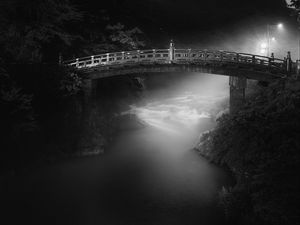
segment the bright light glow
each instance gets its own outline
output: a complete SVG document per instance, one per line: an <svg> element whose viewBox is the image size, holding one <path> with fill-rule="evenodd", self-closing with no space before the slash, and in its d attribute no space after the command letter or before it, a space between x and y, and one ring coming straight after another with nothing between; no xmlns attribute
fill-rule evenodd
<svg viewBox="0 0 300 225"><path fill-rule="evenodd" d="M262 49L266 49L267 47L267 43L261 43L261 47Z"/></svg>
<svg viewBox="0 0 300 225"><path fill-rule="evenodd" d="M166 131L170 132L175 133L185 127L186 128L193 126L202 118L210 118L209 112L200 112L193 107L192 106L197 103L199 104L200 100L204 101L203 99L199 99L193 95L185 95L187 96L176 97L178 98L167 99L163 102L154 102L150 103L143 107L139 107L133 106L129 112L138 116L142 121L151 126ZM214 98L205 97L211 102L214 100L217 101ZM207 102L203 102L200 104L208 104Z"/></svg>
<svg viewBox="0 0 300 225"><path fill-rule="evenodd" d="M274 37L271 38L272 41L276 41L276 38Z"/></svg>
<svg viewBox="0 0 300 225"><path fill-rule="evenodd" d="M282 29L283 28L283 24L281 23L280 23L277 25L278 29Z"/></svg>
<svg viewBox="0 0 300 225"><path fill-rule="evenodd" d="M266 50L265 49L261 49L260 52L261 54L265 54L266 52Z"/></svg>

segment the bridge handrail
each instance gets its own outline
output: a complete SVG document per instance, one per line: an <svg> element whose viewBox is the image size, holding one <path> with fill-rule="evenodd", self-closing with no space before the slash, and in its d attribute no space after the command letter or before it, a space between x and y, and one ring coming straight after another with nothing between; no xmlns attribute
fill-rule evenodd
<svg viewBox="0 0 300 225"><path fill-rule="evenodd" d="M273 60L280 61L284 62L286 60L282 59L276 58L264 56L254 54L244 53L239 53L237 54L244 55L253 56L261 58L264 58Z"/></svg>
<svg viewBox="0 0 300 225"><path fill-rule="evenodd" d="M74 66L77 68L81 68L97 66L106 66L118 64L137 63L147 63L151 62L166 63L176 62L197 61L219 61L239 63L249 63L266 66L270 66L281 69L285 68L286 60L270 57L246 53L240 53L221 50L193 49L177 49L149 49L141 50L123 51L103 53L101 54L78 58L71 60L64 61L63 63L70 66ZM173 58L171 60L171 54L173 54Z"/></svg>
<svg viewBox="0 0 300 225"><path fill-rule="evenodd" d="M106 57L108 53L110 55L111 55L127 53L128 54L135 54L139 53L144 54L152 54L159 51L167 51L170 49L148 49L146 50L138 50L132 51L116 52L104 53L96 55L89 56L83 57L78 58L64 61L64 63L74 62L77 60L82 61L91 59L91 57L98 58L103 56ZM256 54L242 53L234 52L222 50L209 50L203 49L205 50L199 49L175 49L175 51L188 51L192 52L199 51L197 52L216 53L234 54L236 55L253 56L257 57L262 58L280 61L284 61L283 59L267 57L268 56L254 55ZM151 51L151 53L144 53L146 52L150 51L149 52Z"/></svg>

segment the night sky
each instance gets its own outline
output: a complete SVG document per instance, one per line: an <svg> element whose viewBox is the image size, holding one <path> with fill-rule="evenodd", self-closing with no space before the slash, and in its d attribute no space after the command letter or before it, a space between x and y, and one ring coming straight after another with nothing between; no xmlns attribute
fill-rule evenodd
<svg viewBox="0 0 300 225"><path fill-rule="evenodd" d="M85 7L96 11L103 9L109 10L111 15L116 19L121 21L136 20L135 22L140 25L158 27L176 34L180 31L192 31L196 28L200 30L208 30L222 28L236 24L238 22L247 21L251 18L261 18L259 17L278 18L287 17L289 13L285 6L285 0L250 0L246 1L236 0L227 1L223 0L211 0L207 1L201 0L112 0L99 4L100 2L96 0L87 0L83 3L77 0L72 0Z"/></svg>
<svg viewBox="0 0 300 225"><path fill-rule="evenodd" d="M124 23L130 26L139 26L147 35L152 47L167 47L168 40L173 39L181 47L192 47L224 49L230 50L243 51L247 44L263 38L262 36L266 33L266 25L281 22L285 23L285 27L289 29L289 37L284 37L286 43L280 43L287 49L292 51L294 43L289 46L292 43L297 30L295 18L291 17L291 13L286 7L285 0L251 0L245 1L233 0L229 1L221 0L210 0L208 1L200 0L112 0L99 4L99 1L93 0L89 0L82 2L78 0L73 0L77 4L88 11L92 11L96 13L106 9L113 21Z"/></svg>

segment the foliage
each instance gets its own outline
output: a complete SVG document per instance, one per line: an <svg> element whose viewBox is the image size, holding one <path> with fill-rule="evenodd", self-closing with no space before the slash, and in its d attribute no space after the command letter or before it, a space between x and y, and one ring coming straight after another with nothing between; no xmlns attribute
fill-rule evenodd
<svg viewBox="0 0 300 225"><path fill-rule="evenodd" d="M300 162L300 154L299 150L300 142L300 88L283 90L279 84L274 84L250 98L243 109L232 115L226 115L220 118L216 130L210 132L202 136L201 143L198 148L200 152L218 164L227 165L237 177L237 185L227 193L223 193L223 205L234 210L233 214L240 214L242 217L228 216L236 219L238 224L296 224L299 219L299 207L295 207L299 202L299 184L297 180ZM239 210L245 207L245 202L248 202L246 210Z"/></svg>
<svg viewBox="0 0 300 225"><path fill-rule="evenodd" d="M291 0L287 1L287 6L293 10L293 13L296 17L297 15L297 21L300 25L300 0Z"/></svg>
<svg viewBox="0 0 300 225"><path fill-rule="evenodd" d="M65 68L65 72L64 72L62 77L59 82L60 84L59 88L61 92L61 96L63 96L67 97L72 96L78 94L82 87L82 78L78 73L77 71L70 70L69 68Z"/></svg>
<svg viewBox="0 0 300 225"><path fill-rule="evenodd" d="M289 7L292 7L298 9L300 8L300 1L298 0L290 0L288 4Z"/></svg>
<svg viewBox="0 0 300 225"><path fill-rule="evenodd" d="M124 30L125 26L119 23L118 24L112 25L108 25L107 28L111 34L110 35L110 39L114 42L116 42L125 46L125 48L132 49L137 49L145 45L143 41L141 41L139 37L143 32L137 27L134 28L129 30Z"/></svg>
<svg viewBox="0 0 300 225"><path fill-rule="evenodd" d="M0 11L0 41L1 49L10 61L33 62L41 62L46 52L47 47L52 51L64 45L70 45L77 37L68 32L68 26L81 19L81 15L73 5L67 0L35 0L31 1L21 0L6 0L1 2ZM60 46L54 46L58 44Z"/></svg>
<svg viewBox="0 0 300 225"><path fill-rule="evenodd" d="M78 43L79 48L83 50L77 52L80 56L93 55L109 52L111 51L130 50L136 49L145 46L145 34L137 27L133 24L126 25L122 23L114 21L109 15L107 11L103 10L94 14L85 14L83 26L81 32L82 39Z"/></svg>
<svg viewBox="0 0 300 225"><path fill-rule="evenodd" d="M11 125L6 127L8 132L14 130L31 130L35 128L34 122L35 120L33 112L32 103L32 95L25 94L24 91L13 82L10 77L3 68L0 68L0 94L1 114L0 118L3 120L1 128L4 128L3 124Z"/></svg>
<svg viewBox="0 0 300 225"><path fill-rule="evenodd" d="M26 138L28 138L28 134L35 132L38 128L35 114L32 105L33 96L25 93L22 89L13 82L11 78L7 73L3 67L0 67L0 125L0 132L1 158L0 162L2 167L7 166L12 156L16 157L20 157L23 153L19 151L22 144L26 143Z"/></svg>

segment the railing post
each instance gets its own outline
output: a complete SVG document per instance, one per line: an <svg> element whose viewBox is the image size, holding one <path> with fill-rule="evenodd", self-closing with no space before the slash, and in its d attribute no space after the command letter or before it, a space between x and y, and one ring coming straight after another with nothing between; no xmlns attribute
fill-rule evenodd
<svg viewBox="0 0 300 225"><path fill-rule="evenodd" d="M109 62L109 53L106 54L107 62L108 64Z"/></svg>
<svg viewBox="0 0 300 225"><path fill-rule="evenodd" d="M286 66L286 70L289 74L291 71L291 61L292 63L291 58L291 54L289 50L287 54Z"/></svg>
<svg viewBox="0 0 300 225"><path fill-rule="evenodd" d="M272 66L272 62L274 62L274 53L271 53L271 57L268 58L268 66Z"/></svg>
<svg viewBox="0 0 300 225"><path fill-rule="evenodd" d="M91 63L93 66L94 62L94 56L91 56Z"/></svg>
<svg viewBox="0 0 300 225"><path fill-rule="evenodd" d="M253 55L252 58L252 63L255 64L256 62L255 55Z"/></svg>
<svg viewBox="0 0 300 225"><path fill-rule="evenodd" d="M63 63L63 59L61 51L59 54L59 64L62 64Z"/></svg>
<svg viewBox="0 0 300 225"><path fill-rule="evenodd" d="M171 63L175 58L175 46L173 41L172 39L170 43L169 54L169 59Z"/></svg>
<svg viewBox="0 0 300 225"><path fill-rule="evenodd" d="M125 52L122 52L122 61L126 60L125 59Z"/></svg>
<svg viewBox="0 0 300 225"><path fill-rule="evenodd" d="M223 52L220 52L220 61L223 61Z"/></svg>
<svg viewBox="0 0 300 225"><path fill-rule="evenodd" d="M300 60L297 60L296 63L296 72L298 78L300 74Z"/></svg>
<svg viewBox="0 0 300 225"><path fill-rule="evenodd" d="M79 58L76 58L76 67L79 67Z"/></svg>
<svg viewBox="0 0 300 225"><path fill-rule="evenodd" d="M152 60L155 62L156 61L156 57L155 56L156 50L155 49L151 50L153 51L153 56Z"/></svg>
<svg viewBox="0 0 300 225"><path fill-rule="evenodd" d="M140 50L137 50L138 63L140 60Z"/></svg>
<svg viewBox="0 0 300 225"><path fill-rule="evenodd" d="M236 55L236 61L239 62L239 59L240 57L238 53Z"/></svg>

